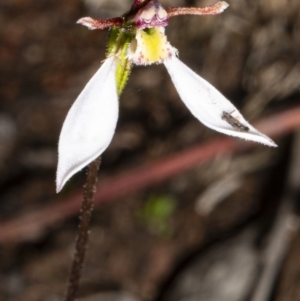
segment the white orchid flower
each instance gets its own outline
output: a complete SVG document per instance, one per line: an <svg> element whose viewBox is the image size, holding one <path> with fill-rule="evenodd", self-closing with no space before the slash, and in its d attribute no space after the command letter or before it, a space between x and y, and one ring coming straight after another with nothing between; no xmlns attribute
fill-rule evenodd
<svg viewBox="0 0 300 301"><path fill-rule="evenodd" d="M225 134L259 142L266 145L275 147L276 145L270 138L258 131L247 122L234 105L223 96L219 91L189 68L177 58L177 50L168 42L164 32L168 22L169 17L185 14L212 15L220 13L228 7L227 2L219 2L212 6L201 8L170 8L165 10L157 0L136 0L129 12L122 17L108 20L95 20L88 17L81 19L77 22L91 29L101 29L110 27L111 31L108 46L108 57L97 72L88 83L78 97L68 113L62 128L59 140L57 179L57 193L61 190L67 181L76 173L102 154L111 142L115 131L118 117L118 99L127 81L132 65L147 65L155 63L163 63L167 70L181 99L194 116L201 122L208 127Z"/></svg>

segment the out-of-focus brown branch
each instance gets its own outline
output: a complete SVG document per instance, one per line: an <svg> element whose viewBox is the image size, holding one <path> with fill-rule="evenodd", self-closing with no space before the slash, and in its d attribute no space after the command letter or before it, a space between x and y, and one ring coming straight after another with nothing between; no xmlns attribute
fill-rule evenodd
<svg viewBox="0 0 300 301"><path fill-rule="evenodd" d="M210 161L218 155L228 153L235 153L257 145L250 142L243 142L238 139L234 139L225 136L203 143L194 146L169 157L163 158L122 174L114 176L98 184L95 196L95 206L118 199L136 191L147 188L202 164ZM55 204L34 211L7 221L0 223L0 241L29 240L27 239L35 238L45 230L49 226L56 225L61 221L77 213L80 207L81 201L82 191L81 190L60 201L56 201ZM300 126L300 106L280 113L265 119L254 125L262 132L272 137L278 137L290 132Z"/></svg>
<svg viewBox="0 0 300 301"><path fill-rule="evenodd" d="M283 263L290 246L293 234L298 232L299 228L299 222L295 215L294 208L297 200L299 199L300 185L300 130L298 130L295 135L292 154L290 164L285 191L282 197L282 200L280 205L272 228L269 234L268 240L265 248L262 252L261 262L263 266L262 274L258 280L251 301L265 301L270 300L270 297L275 288L277 278L282 268Z"/></svg>

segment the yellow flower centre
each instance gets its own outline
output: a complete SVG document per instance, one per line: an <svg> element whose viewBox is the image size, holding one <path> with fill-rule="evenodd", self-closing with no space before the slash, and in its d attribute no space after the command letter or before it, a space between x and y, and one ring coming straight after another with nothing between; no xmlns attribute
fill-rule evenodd
<svg viewBox="0 0 300 301"><path fill-rule="evenodd" d="M177 52L175 48L171 46L166 37L164 33L164 27L151 27L153 28L139 29L137 30L135 39L131 42L127 52L128 59L132 61L135 65L149 65L155 63L161 63L165 60L169 58Z"/></svg>

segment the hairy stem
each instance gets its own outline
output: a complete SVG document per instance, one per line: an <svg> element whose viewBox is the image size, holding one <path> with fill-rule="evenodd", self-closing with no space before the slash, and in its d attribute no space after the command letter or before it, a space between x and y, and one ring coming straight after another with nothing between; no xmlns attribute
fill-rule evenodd
<svg viewBox="0 0 300 301"><path fill-rule="evenodd" d="M202 7L179 7L167 8L166 10L168 14L169 17L172 17L182 15L214 15L222 13L229 5L225 1L221 1L217 3L210 6Z"/></svg>
<svg viewBox="0 0 300 301"><path fill-rule="evenodd" d="M99 20L88 17L85 17L78 20L77 23L87 27L92 30L99 29L104 29L114 27L112 26L118 27L122 27L123 23L123 19L124 18L120 17L104 20Z"/></svg>
<svg viewBox="0 0 300 301"><path fill-rule="evenodd" d="M89 228L93 206L93 201L94 195L96 188L95 184L96 184L98 170L99 168L101 159L99 158L89 164L86 182L84 186L84 192L83 201L81 207L79 219L79 224L75 248L75 252L68 283L68 286L66 294L65 301L74 301L76 297L82 272L85 255L89 234Z"/></svg>

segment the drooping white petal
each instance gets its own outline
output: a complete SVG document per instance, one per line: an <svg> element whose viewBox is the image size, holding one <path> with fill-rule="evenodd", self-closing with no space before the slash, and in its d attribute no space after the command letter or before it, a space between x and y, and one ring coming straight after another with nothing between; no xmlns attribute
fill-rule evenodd
<svg viewBox="0 0 300 301"><path fill-rule="evenodd" d="M271 146L276 147L276 144L268 137L258 131L246 121L236 107L222 95L219 91L189 68L176 57L174 55L171 59L166 59L164 63L179 94L182 100L194 116L206 126L225 134L242 138L262 143Z"/></svg>
<svg viewBox="0 0 300 301"><path fill-rule="evenodd" d="M56 181L58 193L60 191L68 179L99 156L100 156L110 143L114 134L118 116L118 99L116 87L116 63L114 57L109 57L87 84L72 106L68 113L63 125L59 140L57 177Z"/></svg>

